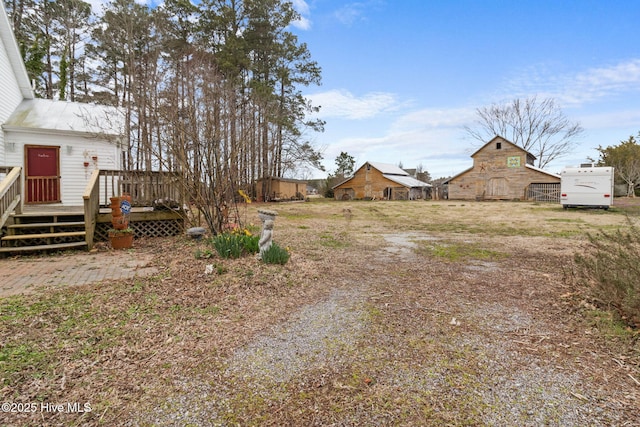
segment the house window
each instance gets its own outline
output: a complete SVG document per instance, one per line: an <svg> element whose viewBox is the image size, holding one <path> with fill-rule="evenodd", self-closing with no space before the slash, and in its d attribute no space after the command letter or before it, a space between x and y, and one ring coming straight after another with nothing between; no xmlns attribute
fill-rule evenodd
<svg viewBox="0 0 640 427"><path fill-rule="evenodd" d="M496 149L500 150L501 148L501 142L497 142L496 145Z"/></svg>

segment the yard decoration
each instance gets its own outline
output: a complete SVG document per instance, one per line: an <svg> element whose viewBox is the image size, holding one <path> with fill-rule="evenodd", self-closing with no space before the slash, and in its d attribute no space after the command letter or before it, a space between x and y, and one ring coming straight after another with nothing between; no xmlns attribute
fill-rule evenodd
<svg viewBox="0 0 640 427"><path fill-rule="evenodd" d="M186 234L195 240L201 240L204 235L205 235L206 231L207 230L203 227L193 227L186 230Z"/></svg>
<svg viewBox="0 0 640 427"><path fill-rule="evenodd" d="M114 229L110 229L108 232L109 240L112 248L116 250L123 249L127 249L132 247L134 235L134 230L130 228L126 228L121 230Z"/></svg>
<svg viewBox="0 0 640 427"><path fill-rule="evenodd" d="M262 230L261 235L259 241L259 257L262 257L263 253L272 245L272 240L273 228L276 215L277 217L277 212L268 210L258 209L258 215L262 222Z"/></svg>
<svg viewBox="0 0 640 427"><path fill-rule="evenodd" d="M130 196L125 198L115 197L110 198L111 203L110 205L112 218L111 220L113 228L108 231L108 238L113 249L126 249L132 247L134 232L129 226L129 214L131 209Z"/></svg>

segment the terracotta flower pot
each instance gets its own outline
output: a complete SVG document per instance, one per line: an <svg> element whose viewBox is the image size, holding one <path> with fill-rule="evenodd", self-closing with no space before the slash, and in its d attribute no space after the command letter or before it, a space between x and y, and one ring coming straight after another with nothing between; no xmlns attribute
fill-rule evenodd
<svg viewBox="0 0 640 427"><path fill-rule="evenodd" d="M113 218L117 217L122 216L122 212L120 206L120 197L113 197L109 199L111 202L110 207L112 211L111 214Z"/></svg>
<svg viewBox="0 0 640 427"><path fill-rule="evenodd" d="M134 235L133 231L129 232L109 232L109 240L111 245L113 249L117 250L122 249L127 249L132 247Z"/></svg>
<svg viewBox="0 0 640 427"><path fill-rule="evenodd" d="M129 227L129 222L127 218L121 214L118 216L113 216L112 219L112 225L114 229L119 230L123 230Z"/></svg>

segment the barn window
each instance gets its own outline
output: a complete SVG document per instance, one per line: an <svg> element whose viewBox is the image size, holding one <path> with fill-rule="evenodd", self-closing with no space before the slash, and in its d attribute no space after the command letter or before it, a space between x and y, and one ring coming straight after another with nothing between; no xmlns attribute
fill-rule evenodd
<svg viewBox="0 0 640 427"><path fill-rule="evenodd" d="M371 168L371 165L367 163L366 171L367 170L368 172Z"/></svg>
<svg viewBox="0 0 640 427"><path fill-rule="evenodd" d="M496 145L496 149L499 149L497 150L501 149L501 142L497 142Z"/></svg>

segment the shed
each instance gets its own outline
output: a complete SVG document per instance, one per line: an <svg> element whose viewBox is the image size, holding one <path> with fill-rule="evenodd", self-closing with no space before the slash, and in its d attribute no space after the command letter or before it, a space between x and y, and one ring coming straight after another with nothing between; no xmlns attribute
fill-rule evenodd
<svg viewBox="0 0 640 427"><path fill-rule="evenodd" d="M262 194L267 195L262 199L265 201L293 200L305 200L307 193L307 181L280 177L269 177L256 180L256 194Z"/></svg>
<svg viewBox="0 0 640 427"><path fill-rule="evenodd" d="M496 136L471 155L473 159L473 166L446 181L449 199L476 200L530 200L559 201L560 176L543 170L533 165L535 158L532 154L500 136Z"/></svg>
<svg viewBox="0 0 640 427"><path fill-rule="evenodd" d="M409 200L426 198L426 194L431 185L413 178L409 173L397 166L390 164L375 162L365 162L351 177L332 187L337 200L366 199Z"/></svg>

